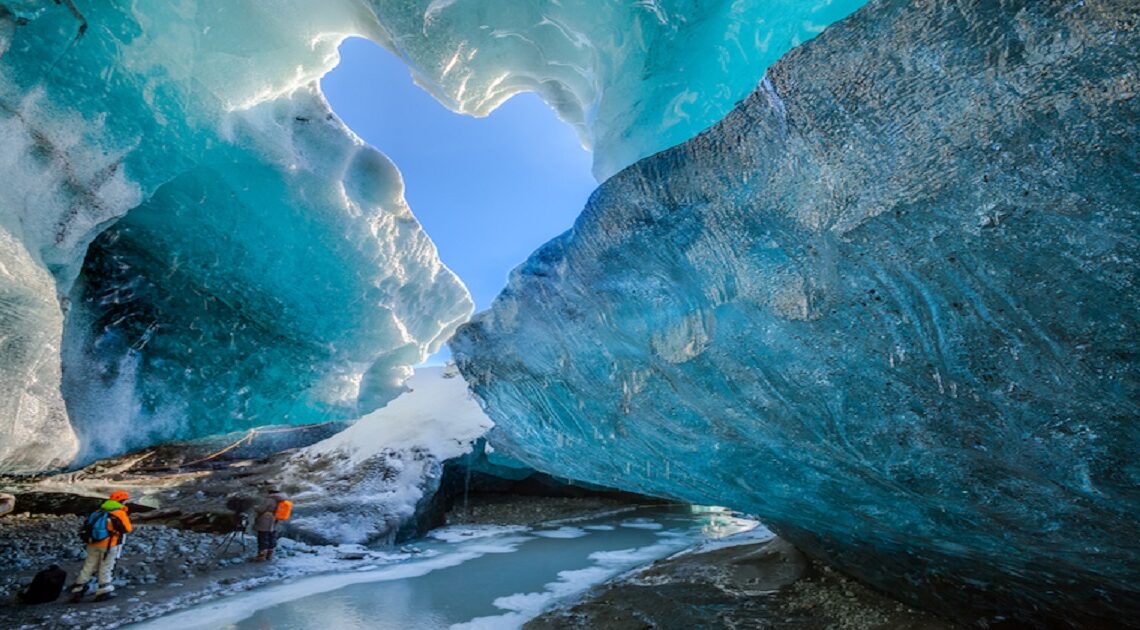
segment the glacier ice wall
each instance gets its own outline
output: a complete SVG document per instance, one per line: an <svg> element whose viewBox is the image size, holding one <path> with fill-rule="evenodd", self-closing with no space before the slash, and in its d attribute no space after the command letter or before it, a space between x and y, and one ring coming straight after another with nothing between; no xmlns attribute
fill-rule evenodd
<svg viewBox="0 0 1140 630"><path fill-rule="evenodd" d="M250 110L251 117L234 121L234 142L209 150L203 161L167 182L91 243L81 279L73 290L65 341L77 356L64 363L86 368L65 371L63 391L89 447L99 447L107 437L134 433L142 444L184 436L191 421L196 435L233 431L235 419L249 426L279 422L299 424L351 417L376 408L397 393L407 370L437 347L472 308L462 285L439 263L433 246L404 205L399 175L387 159L351 138L330 116L319 94L294 92L287 107L278 103ZM282 125L289 129L288 163L264 163L263 137L281 141ZM113 404L114 415L100 413L107 399L121 396L124 383L140 409L129 417ZM107 432L108 423L120 419L131 424L125 431ZM125 445L111 442L103 450L119 450Z"/></svg>
<svg viewBox="0 0 1140 630"><path fill-rule="evenodd" d="M497 425L490 437L497 448L549 473L664 496L752 511L803 549L904 598L968 622L1055 622L1080 627L1138 619L1140 599L1140 464L1140 291L1137 287L1140 223L1139 6L1128 2L914 2L879 0L784 57L746 101L710 131L622 171L600 186L573 229L532 254L490 309L460 328L451 344L461 369Z"/></svg>
<svg viewBox="0 0 1140 630"><path fill-rule="evenodd" d="M271 422L309 422L358 416L392 397L413 364L440 344L471 308L463 288L440 262L404 204L399 173L382 155L364 146L332 116L315 83L337 60L336 46L347 36L363 36L386 46L407 62L421 85L454 110L482 116L515 92L535 90L595 149L598 177L688 138L722 117L779 55L862 4L862 0L758 3L688 0L640 2L449 0L358 0L242 2L199 0L177 2L6 0L0 2L0 216L0 395L0 469L35 469L67 463L81 447L84 459L173 438L191 437Z"/></svg>
<svg viewBox="0 0 1140 630"><path fill-rule="evenodd" d="M0 191L0 232L4 239L0 326L4 326L4 391L3 442L4 468L40 468L66 462L78 448L63 412L63 400L87 458L160 441L272 423L304 423L358 416L395 396L410 367L437 348L472 308L464 287L445 267L403 200L400 174L384 156L361 143L333 116L314 82L335 62L336 46L358 18L348 6L332 5L302 21L286 19L308 3L99 3L79 9L72 3L6 2L0 12L4 44L0 67L0 157L6 176Z"/></svg>
<svg viewBox="0 0 1140 630"><path fill-rule="evenodd" d="M0 459L13 469L30 469L63 464L78 447L77 439L68 421L60 391L59 337L57 332L63 323L55 298L54 285L49 273L31 257L22 244L0 227L0 251L4 252L0 265L0 361L4 371L0 383L0 427L3 437L0 441Z"/></svg>

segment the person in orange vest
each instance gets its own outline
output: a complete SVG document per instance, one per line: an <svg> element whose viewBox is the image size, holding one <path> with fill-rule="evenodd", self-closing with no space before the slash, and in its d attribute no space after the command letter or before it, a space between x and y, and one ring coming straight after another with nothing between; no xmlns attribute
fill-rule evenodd
<svg viewBox="0 0 1140 630"><path fill-rule="evenodd" d="M253 561L267 561L272 560L276 545L277 537L276 522L287 520L290 515L292 504L283 493L276 489L270 488L267 497L254 508L255 517L253 527L257 535L258 547L258 553Z"/></svg>
<svg viewBox="0 0 1140 630"><path fill-rule="evenodd" d="M126 491L119 490L112 493L108 499L101 504L100 508L88 516L81 530L80 537L86 544L86 556L83 567L70 590L72 602L79 602L87 591L91 577L97 577L97 587L95 601L103 601L114 598L113 571L126 535L133 530L124 502L130 498Z"/></svg>

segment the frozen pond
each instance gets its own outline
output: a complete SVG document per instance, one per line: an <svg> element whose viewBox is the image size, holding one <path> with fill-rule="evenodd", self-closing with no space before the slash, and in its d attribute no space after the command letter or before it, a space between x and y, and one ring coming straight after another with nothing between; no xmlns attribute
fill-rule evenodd
<svg viewBox="0 0 1140 630"><path fill-rule="evenodd" d="M349 573L321 575L255 591L160 618L142 627L167 628L305 629L514 628L547 609L617 575L702 542L752 530L757 524L714 508L645 508L535 527L455 526L436 530L417 546L423 552L408 560Z"/></svg>

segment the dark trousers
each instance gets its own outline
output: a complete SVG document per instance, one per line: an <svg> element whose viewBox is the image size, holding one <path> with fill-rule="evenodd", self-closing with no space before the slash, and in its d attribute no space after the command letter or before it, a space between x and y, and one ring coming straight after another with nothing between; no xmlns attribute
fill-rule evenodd
<svg viewBox="0 0 1140 630"><path fill-rule="evenodd" d="M267 551L275 549L277 536L275 531L256 531L257 537L258 551L261 552Z"/></svg>

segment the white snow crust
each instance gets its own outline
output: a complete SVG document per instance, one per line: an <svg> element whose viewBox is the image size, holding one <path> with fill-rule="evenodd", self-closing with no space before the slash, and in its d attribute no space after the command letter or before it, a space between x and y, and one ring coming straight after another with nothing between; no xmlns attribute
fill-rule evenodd
<svg viewBox="0 0 1140 630"><path fill-rule="evenodd" d="M442 472L442 462L469 452L474 442L493 425L469 393L463 379L452 366L419 368L407 384L407 391L382 408L367 415L346 430L298 452L287 465L285 477L288 482L307 489L295 495L295 513L291 525L331 542L354 543L391 539L415 515L418 505L436 491Z"/></svg>

